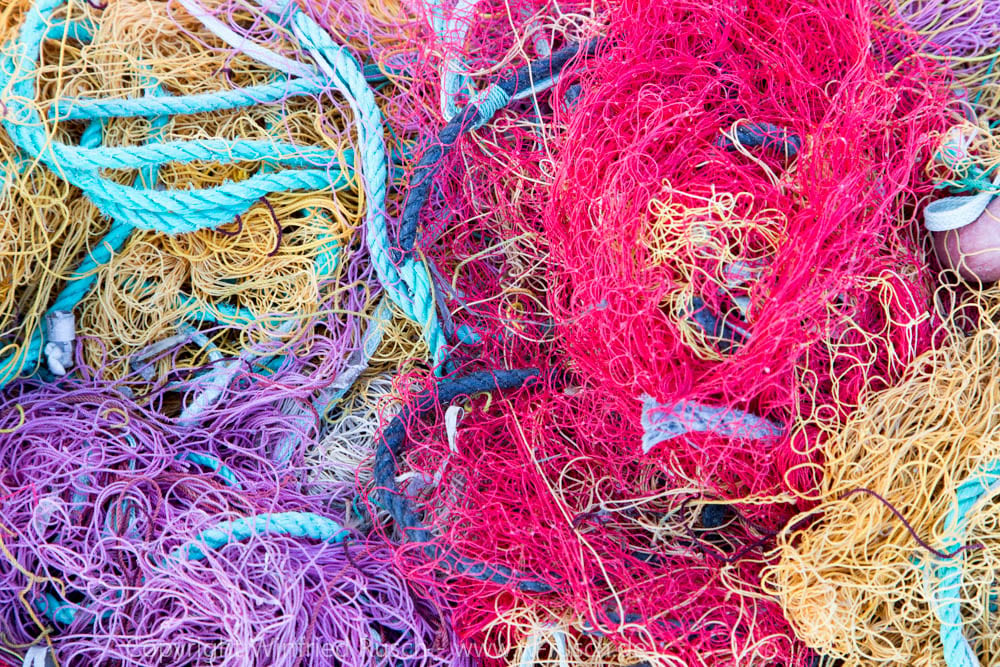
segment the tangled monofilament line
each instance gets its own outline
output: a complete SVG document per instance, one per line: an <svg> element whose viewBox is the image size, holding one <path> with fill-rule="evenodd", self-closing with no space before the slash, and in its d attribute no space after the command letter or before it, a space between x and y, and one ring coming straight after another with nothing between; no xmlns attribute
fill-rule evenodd
<svg viewBox="0 0 1000 667"><path fill-rule="evenodd" d="M48 386L21 383L8 390L0 439L0 487L0 543L6 641L25 644L48 632L67 665L156 664L296 664L334 658L341 664L466 664L441 607L411 594L406 584L387 564L391 556L385 546L343 527L328 535L326 524L344 526L344 510L352 495L352 485L326 481L322 493L302 494L291 470L270 460L274 447L295 424L284 419L280 401L228 401L206 428L179 427L157 412L167 395L148 395L140 406L105 380L97 378ZM315 433L295 431L298 441L292 461L299 460ZM252 520L257 526L243 534L238 526ZM279 388L287 373L278 373L274 381ZM284 433L266 426L284 425Z"/></svg>

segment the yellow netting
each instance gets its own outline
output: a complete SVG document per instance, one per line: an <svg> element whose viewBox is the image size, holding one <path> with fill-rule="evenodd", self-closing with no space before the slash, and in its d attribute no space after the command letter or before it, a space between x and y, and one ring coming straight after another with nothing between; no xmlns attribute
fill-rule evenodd
<svg viewBox="0 0 1000 667"><path fill-rule="evenodd" d="M824 449L825 462L820 505L788 523L807 522L809 527L782 534L774 555L777 561L765 570L765 587L778 597L798 636L813 648L853 665L879 664L925 666L944 664L939 623L930 604L923 565L934 558L881 499L859 488L877 493L903 516L918 537L938 549L945 535L943 519L955 502L955 490L977 469L1000 458L1000 384L1000 289L970 295L963 303L955 303L950 286L939 293L951 313L946 344L916 360L902 383L871 396L839 432L832 429ZM980 504L970 516L969 542L981 542L986 548L968 552L958 562L964 568L962 596L964 632L985 664L1000 665L1000 629L995 602L995 574L1000 563L1000 526L997 521L997 497Z"/></svg>

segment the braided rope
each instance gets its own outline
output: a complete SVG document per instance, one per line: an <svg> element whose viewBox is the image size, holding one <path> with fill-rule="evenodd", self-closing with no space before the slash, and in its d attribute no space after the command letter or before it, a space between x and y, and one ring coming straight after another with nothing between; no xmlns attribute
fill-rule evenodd
<svg viewBox="0 0 1000 667"><path fill-rule="evenodd" d="M176 455L176 459L190 462L194 464L208 468L219 476L229 486L238 489L242 488L233 470L216 457L201 453L193 452L187 452Z"/></svg>
<svg viewBox="0 0 1000 667"><path fill-rule="evenodd" d="M944 650L944 656L948 667L979 667L980 663L968 639L964 636L961 612L962 562L965 556L963 552L937 566L926 560L924 566L929 598L941 625L940 635ZM957 488L955 502L944 520L944 529L949 536L944 542L942 551L952 552L965 544L965 527L968 515L978 503L1000 486L1000 462L983 469Z"/></svg>
<svg viewBox="0 0 1000 667"><path fill-rule="evenodd" d="M766 122L754 123L738 123L733 126L729 135L725 133L716 140L715 144L728 150L737 150L737 144L755 148L759 147L768 150L774 149L780 151L789 159L795 157L801 149L802 142L799 136L788 130Z"/></svg>
<svg viewBox="0 0 1000 667"><path fill-rule="evenodd" d="M316 514L301 512L284 512L280 513L263 514L222 522L216 526L200 533L194 540L174 550L167 559L197 561L207 557L207 550L216 550L230 543L245 541L256 535L285 536L327 542L341 542L350 534L333 520Z"/></svg>
<svg viewBox="0 0 1000 667"><path fill-rule="evenodd" d="M645 454L658 444L684 434L696 432L711 432L729 438L755 439L778 438L785 432L781 426L771 421L734 407L719 407L682 399L668 405L661 404L648 396L644 396L641 423L643 430L642 449Z"/></svg>
<svg viewBox="0 0 1000 667"><path fill-rule="evenodd" d="M188 114L235 109L279 102L293 96L317 95L327 89L326 79L311 77L310 78L284 79L267 84L240 89L167 98L153 101L146 99L107 99L65 98L58 101L50 110L49 118L60 120L67 120Z"/></svg>
<svg viewBox="0 0 1000 667"><path fill-rule="evenodd" d="M267 144L268 153L261 153L265 143L247 144L246 152L235 144L187 142L91 152L58 142L49 136L35 106L38 59L42 44L49 30L53 13L64 0L39 0L28 12L17 38L0 61L0 86L4 91L1 100L8 112L0 123L21 150L44 163L61 177L85 192L101 212L116 220L136 228L170 234L186 233L219 226L246 212L260 198L273 193L295 190L317 190L346 184L327 151L313 151L312 157L326 161L329 167L256 174L244 181L196 191L159 191L123 186L101 175L101 169L112 168L161 164L172 159L187 160L227 157L233 159L266 159L275 152L281 162L289 158L281 145ZM220 101L216 100L211 108L218 109ZM303 165L300 158L289 162ZM194 107L188 107L187 112L200 111ZM160 109L153 108L154 115L160 115Z"/></svg>
<svg viewBox="0 0 1000 667"><path fill-rule="evenodd" d="M293 32L314 58L321 70L329 76L333 85L355 106L364 177L370 199L366 214L366 237L371 258L379 281L391 299L410 319L419 324L431 352L435 367L439 373L446 355L446 339L437 312L430 273L425 265L412 256L404 259L399 267L393 260L387 229L385 206L388 175L384 137L384 126L380 109L359 65L344 48L336 44L322 28L292 3L294 9L292 17Z"/></svg>

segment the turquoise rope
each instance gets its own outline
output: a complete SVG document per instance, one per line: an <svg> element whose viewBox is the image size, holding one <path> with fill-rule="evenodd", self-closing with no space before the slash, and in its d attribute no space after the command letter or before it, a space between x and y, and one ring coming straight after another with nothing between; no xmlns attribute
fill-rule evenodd
<svg viewBox="0 0 1000 667"><path fill-rule="evenodd" d="M200 145L196 142L175 142L162 147L152 146L123 148L111 153L91 153L53 140L45 131L43 122L33 105L36 95L37 61L43 41L51 28L53 13L64 0L39 0L28 12L15 43L9 46L0 63L0 86L4 89L3 102L8 112L0 122L18 147L30 156L41 161L66 180L84 191L101 211L113 219L137 228L171 234L186 233L219 226L244 213L262 197L272 193L296 190L319 190L339 182L341 175L336 169L290 169L274 173L256 174L243 181L195 191L159 191L123 186L102 175L108 160L119 159L123 164L146 165L159 148L180 159L211 159L222 146ZM272 145L268 148L280 158L285 155L281 146ZM325 153L314 152L313 156L321 160ZM257 155L255 159L267 159L265 155Z"/></svg>
<svg viewBox="0 0 1000 667"><path fill-rule="evenodd" d="M60 150L60 155L72 160L74 164L89 171L108 169L139 169L145 167L170 163L184 164L198 161L213 162L231 162L270 161L289 166L310 168L322 164L333 164L341 158L337 151L307 147L298 147L280 142L249 140L234 141L218 139L167 142L130 147L103 147L96 149L66 147ZM331 182L336 189L346 187L348 179L341 174Z"/></svg>
<svg viewBox="0 0 1000 667"><path fill-rule="evenodd" d="M979 667L979 661L968 640L962 633L963 623L961 615L962 589L962 567L964 552L953 558L936 564L928 560L924 560L924 571L928 578L932 604L940 623L940 634L948 667ZM952 552L965 544L965 529L969 514L977 503L990 494L1000 482L1000 462L984 468L957 488L955 502L944 520L944 531L948 535L943 544L943 551ZM936 586L932 583L936 578Z"/></svg>
<svg viewBox="0 0 1000 667"><path fill-rule="evenodd" d="M61 120L131 117L190 114L235 109L279 102L293 96L316 95L328 89L325 80L320 78L301 78L297 79L284 79L266 84L240 89L167 98L152 103L145 99L107 99L67 98L59 100L50 111L50 118Z"/></svg>
<svg viewBox="0 0 1000 667"><path fill-rule="evenodd" d="M53 621L62 625L69 625L75 620L80 609L76 606L50 593L45 593L34 601L34 605L37 610ZM101 616L103 620L109 618L112 614L112 610L105 610Z"/></svg>
<svg viewBox="0 0 1000 667"><path fill-rule="evenodd" d="M419 324L431 352L437 373L442 373L447 351L446 341L436 307L430 274L425 264L408 255L399 267L393 262L388 234L385 207L388 174L383 119L375 98L354 58L342 47L334 43L326 32L295 5L285 0L272 11L291 11L292 31L339 91L349 99L358 112L357 122L363 170L370 200L366 213L366 236L370 255L380 282L392 301L398 305L408 318Z"/></svg>
<svg viewBox="0 0 1000 667"><path fill-rule="evenodd" d="M227 466L220 460L212 456L206 454L193 452L179 453L175 458L178 460L184 460L211 470L224 480L227 485L238 490L242 489L237 477L233 470Z"/></svg>
<svg viewBox="0 0 1000 667"><path fill-rule="evenodd" d="M147 117L161 115L183 115L235 109L281 102L291 97L319 95L328 89L328 83L325 78L307 77L303 78L282 79L266 84L239 89L197 94L184 97L173 97L153 102L146 99L112 99L62 98L50 109L49 117L59 121L104 118ZM370 81L379 81L385 78L378 69L366 65L364 77ZM82 41L88 41L92 34L83 29L70 31L68 27L64 30L69 35Z"/></svg>
<svg viewBox="0 0 1000 667"><path fill-rule="evenodd" d="M215 527L202 532L193 540L185 545L174 550L167 560L184 560L195 561L207 558L207 550L216 550L230 543L244 541L258 534L281 536L316 540L322 542L342 542L350 533L333 520L316 514L301 512L285 512L283 513L263 514L221 523Z"/></svg>
<svg viewBox="0 0 1000 667"><path fill-rule="evenodd" d="M173 551L164 562L164 566L184 560L196 561L205 559L209 551L218 549L229 544L245 541L256 535L282 536L333 543L340 543L349 536L349 532L334 521L324 516L303 512L283 512L257 515L219 523L213 528L203 531L191 541ZM56 622L66 626L72 623L80 611L87 611L86 607L71 604L50 593L46 593L35 601L35 607L47 617ZM104 610L101 618L107 618L112 614L112 610Z"/></svg>
<svg viewBox="0 0 1000 667"><path fill-rule="evenodd" d="M33 76L38 68L31 55L37 53L44 38L77 38L85 42L93 36L93 26L88 23L50 22L51 14L62 0L44 0L33 7L25 21L13 54L0 61L0 82L6 89L2 98L9 113L2 125L23 150L49 165L57 173L82 188L100 209L111 216L114 223L106 238L76 272L50 309L72 311L97 279L93 273L123 246L133 228L179 233L227 223L253 205L259 197L274 190L296 189L308 181L309 189L346 188L353 176L349 166L354 160L352 151L339 152L274 142L213 140L156 143L134 147L101 147L102 122L92 122L85 131L79 147L52 142L45 134L40 118L25 100L34 100ZM71 100L52 109L56 118L68 110L72 118L98 120L125 115L151 116L154 131L162 128L176 113L200 113L324 91L326 83L320 79L282 81L249 89L182 98L165 97L154 81L147 97L137 100ZM325 168L259 174L243 182L200 191L163 192L151 189L160 165L171 162L216 161L256 161L269 160L288 166ZM44 343L41 329L19 351L0 360L0 387L39 360ZM225 303L188 315L193 322L213 321L238 326L254 324L253 314ZM99 176L102 169L138 169L141 175L131 189ZM316 263L321 278L336 269L339 243L328 243ZM345 170L329 170L325 165L344 164Z"/></svg>

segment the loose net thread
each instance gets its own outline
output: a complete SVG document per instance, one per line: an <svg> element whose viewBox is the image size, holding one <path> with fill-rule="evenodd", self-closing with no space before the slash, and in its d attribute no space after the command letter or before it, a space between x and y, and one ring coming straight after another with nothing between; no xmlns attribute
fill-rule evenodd
<svg viewBox="0 0 1000 667"><path fill-rule="evenodd" d="M977 0L973 2L951 1L924 3L917 0L895 0L884 4L890 12L895 13L927 42L922 50L945 62L956 71L968 99L990 122L997 121L998 90L996 82L998 52L995 45L1000 17L1000 4L992 0Z"/></svg>
<svg viewBox="0 0 1000 667"><path fill-rule="evenodd" d="M490 337L502 342L510 359L516 359L518 346L552 340L553 322L544 298L547 287L544 238L540 234L540 219L553 173L553 156L548 148L552 135L561 130L549 107L559 102L552 92L544 90L500 111L490 125L459 143L453 155L439 166L438 192L430 213L423 218L426 253L434 259L456 328L470 333L464 342L473 346ZM600 30L601 3L502 3L482 1L462 18L457 5L450 16L454 33L438 30L438 40L425 56L434 67L426 75L440 79L449 68L460 69L469 89L457 93L454 104L462 106L474 90L484 90L491 77L570 42L583 42ZM470 360L483 351L474 347L464 350ZM573 79L573 67L564 71L560 78Z"/></svg>
<svg viewBox="0 0 1000 667"><path fill-rule="evenodd" d="M671 666L684 664L680 661L671 663L667 656L646 654L623 647L609 638L594 636L586 623L574 618L557 618L552 609L514 609L496 619L496 625L516 647L509 656L508 664L520 666L549 665L572 665L582 667L596 667L600 665L619 665L623 667L631 667L638 664ZM491 634L491 628L486 628L487 635Z"/></svg>
<svg viewBox="0 0 1000 667"><path fill-rule="evenodd" d="M824 449L825 462L820 505L800 517L800 528L782 533L774 553L777 560L765 569L765 589L777 596L797 635L818 651L848 664L931 665L964 664L942 653L942 622L937 618L931 596L934 587L925 571L930 564L956 566L961 572L961 586L947 601L960 603L963 621L960 630L985 665L998 664L994 596L997 538L995 499L992 493L969 514L966 531L958 540L970 550L945 560L929 552L920 542L935 548L954 539L943 519L956 503L956 488L998 458L995 379L1000 337L996 288L948 303L955 308L948 322L947 344L914 360L903 381L872 396L851 418L840 432L831 432ZM954 285L941 289L945 297Z"/></svg>

